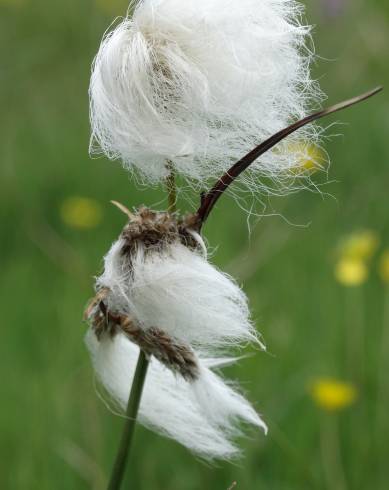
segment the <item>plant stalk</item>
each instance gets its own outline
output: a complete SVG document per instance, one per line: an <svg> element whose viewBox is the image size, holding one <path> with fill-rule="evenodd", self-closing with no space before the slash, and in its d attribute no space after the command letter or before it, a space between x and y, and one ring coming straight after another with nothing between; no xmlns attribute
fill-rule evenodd
<svg viewBox="0 0 389 490"><path fill-rule="evenodd" d="M128 459L135 428L137 416L145 379L149 363L144 352L140 351L134 376L126 412L126 419L119 448L117 454L110 481L108 486L108 490L119 490L123 479Z"/></svg>
<svg viewBox="0 0 389 490"><path fill-rule="evenodd" d="M177 198L176 178L175 171L172 162L168 160L167 165L168 170L169 168L169 175L166 179L166 186L168 194L168 212L173 214L177 210L176 206Z"/></svg>
<svg viewBox="0 0 389 490"><path fill-rule="evenodd" d="M145 380L148 368L149 362L144 352L140 350L136 368L130 393L126 413L126 421L124 426L120 444L107 490L119 490L122 483L131 448L139 408ZM167 164L170 173L166 180L166 185L168 196L168 213L176 213L177 190L176 190L175 173L172 162L168 161Z"/></svg>

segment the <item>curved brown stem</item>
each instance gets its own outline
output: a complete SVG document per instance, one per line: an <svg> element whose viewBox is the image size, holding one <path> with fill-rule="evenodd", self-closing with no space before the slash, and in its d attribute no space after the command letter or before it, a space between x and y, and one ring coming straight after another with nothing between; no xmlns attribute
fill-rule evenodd
<svg viewBox="0 0 389 490"><path fill-rule="evenodd" d="M235 179L255 161L260 156L265 153L289 135L308 124L312 122L356 104L371 97L381 91L384 87L378 87L373 90L361 95L337 104L310 115L281 130L259 145L231 167L216 183L212 189L202 196L201 204L197 212L198 222L199 229L205 222L217 201Z"/></svg>

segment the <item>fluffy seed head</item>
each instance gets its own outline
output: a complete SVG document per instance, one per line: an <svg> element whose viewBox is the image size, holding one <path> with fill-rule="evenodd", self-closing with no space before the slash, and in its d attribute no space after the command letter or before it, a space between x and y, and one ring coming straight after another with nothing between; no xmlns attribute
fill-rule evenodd
<svg viewBox="0 0 389 490"><path fill-rule="evenodd" d="M301 24L302 6L294 0L172 0L140 0L131 19L126 17L104 37L94 62L90 88L91 120L92 127L91 152L104 152L110 159L120 159L127 169L137 169L145 180L155 182L167 176L167 160L188 180L202 183L209 178L219 177L234 162L263 140L289 123L291 119L303 117L319 91L310 78L309 67L312 54L306 46L310 28ZM288 171L295 168L300 157L286 144L262 156L244 177L251 187L268 189L270 177L278 188L293 187L302 176L293 174L295 182L290 181ZM298 135L299 142L316 138L315 130L311 127Z"/></svg>
<svg viewBox="0 0 389 490"><path fill-rule="evenodd" d="M188 382L182 377L175 375L154 358L152 358L141 401L138 421L151 429L176 440L195 453L206 459L222 458L229 459L239 456L239 451L234 442L235 437L241 435L240 422L262 427L266 432L266 425L243 396L229 386L210 369L231 362L231 359L209 359L199 356L200 376L195 382ZM121 409L125 410L135 370L139 349L121 333L113 337L106 335L99 341L91 328L87 333L86 340L98 379Z"/></svg>
<svg viewBox="0 0 389 490"><path fill-rule="evenodd" d="M219 271L207 260L204 242L191 226L193 219L192 215L182 218L166 212L158 212L142 207L136 211L104 259L104 271L97 281L96 286L98 291L107 290L104 300L107 310L114 315L121 315L133 319L139 327L145 330L157 329L176 339L192 346L201 348L226 346L256 339L255 331L252 325L246 296L233 279Z"/></svg>
<svg viewBox="0 0 389 490"><path fill-rule="evenodd" d="M144 424L178 441L196 453L206 458L231 458L238 453L233 441L234 437L240 433L239 420L267 429L265 425L246 400L209 369L225 363L227 359L218 359L220 351L245 341L257 340L249 315L246 296L233 280L219 271L207 261L204 242L193 228L193 216L182 218L166 212L156 212L143 207L132 214L122 206L130 220L104 259L104 271L96 282L97 294L86 310L85 315L91 326L87 336L87 342L98 378L123 409L126 405L139 347L151 358L151 370L146 381L145 395L140 408L141 420Z"/></svg>

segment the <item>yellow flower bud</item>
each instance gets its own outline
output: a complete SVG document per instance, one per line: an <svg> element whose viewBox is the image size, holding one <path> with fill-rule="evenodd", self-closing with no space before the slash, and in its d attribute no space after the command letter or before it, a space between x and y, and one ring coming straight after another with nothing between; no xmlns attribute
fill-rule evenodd
<svg viewBox="0 0 389 490"><path fill-rule="evenodd" d="M297 155L298 157L298 161L296 166L293 170L295 174L306 173L313 173L319 170L324 168L324 164L326 160L326 158L322 150L317 146L312 144L308 144L304 142L299 143L293 143L288 146L288 150Z"/></svg>
<svg viewBox="0 0 389 490"><path fill-rule="evenodd" d="M61 205L60 210L60 214L62 219L65 224L72 228L81 229L92 229L99 225L102 219L102 210L100 205L96 200L84 197L72 196L65 199Z"/></svg>
<svg viewBox="0 0 389 490"><path fill-rule="evenodd" d="M379 245L379 237L373 230L362 230L353 233L340 242L339 250L339 254L343 257L356 260L369 260L375 253Z"/></svg>
<svg viewBox="0 0 389 490"><path fill-rule="evenodd" d="M324 410L332 412L341 410L346 408L353 404L357 397L357 391L354 385L341 381L329 378L317 379L312 385L311 392L312 399L318 406Z"/></svg>
<svg viewBox="0 0 389 490"><path fill-rule="evenodd" d="M358 286L362 284L367 280L368 274L368 269L366 265L363 261L350 258L343 258L336 264L335 271L335 276L338 282L345 286Z"/></svg>

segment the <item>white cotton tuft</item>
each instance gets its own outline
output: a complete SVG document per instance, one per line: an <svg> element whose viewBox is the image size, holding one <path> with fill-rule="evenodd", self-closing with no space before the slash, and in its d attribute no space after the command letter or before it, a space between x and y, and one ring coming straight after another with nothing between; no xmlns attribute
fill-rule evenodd
<svg viewBox="0 0 389 490"><path fill-rule="evenodd" d="M210 178L218 178L237 160L265 139L294 120L303 117L320 97L320 91L310 75L310 63L313 55L308 47L310 28L301 24L303 6L294 0L140 0L131 19L126 17L104 37L94 62L90 87L91 153L104 152L110 159L121 159L125 168L138 170L145 181L157 182L168 175L167 161L172 162L177 171L189 180L202 184ZM317 133L311 125L259 158L242 178L251 189L281 190L298 186L297 180L303 175L291 172L300 162L300 154L293 141L305 144L317 138Z"/></svg>
<svg viewBox="0 0 389 490"><path fill-rule="evenodd" d="M127 257L121 253L124 241L120 239L112 245L105 259L104 271L97 281L97 288L107 287L111 292L107 297L109 310L134 317L142 329L157 328L179 340L201 349L235 346L242 342L257 341L255 330L250 320L250 314L245 294L231 278L217 269L202 255L178 242L167 244L160 250L146 249L140 244L131 260L131 267L126 265Z"/></svg>
<svg viewBox="0 0 389 490"><path fill-rule="evenodd" d="M240 434L239 423L244 422L263 428L266 432L266 426L245 398L224 383L222 379L209 369L222 363L223 359L213 360L199 359L201 368L199 380L192 382L185 381L182 377L176 376L156 360L152 358L145 384L139 412L139 421L146 426L177 441L205 459L230 459L240 454L234 443L234 438ZM106 334L99 342L91 329L87 332L86 341L99 380L124 412L126 407L135 370L136 361L139 353L138 347L132 343L120 332L112 338Z"/></svg>

